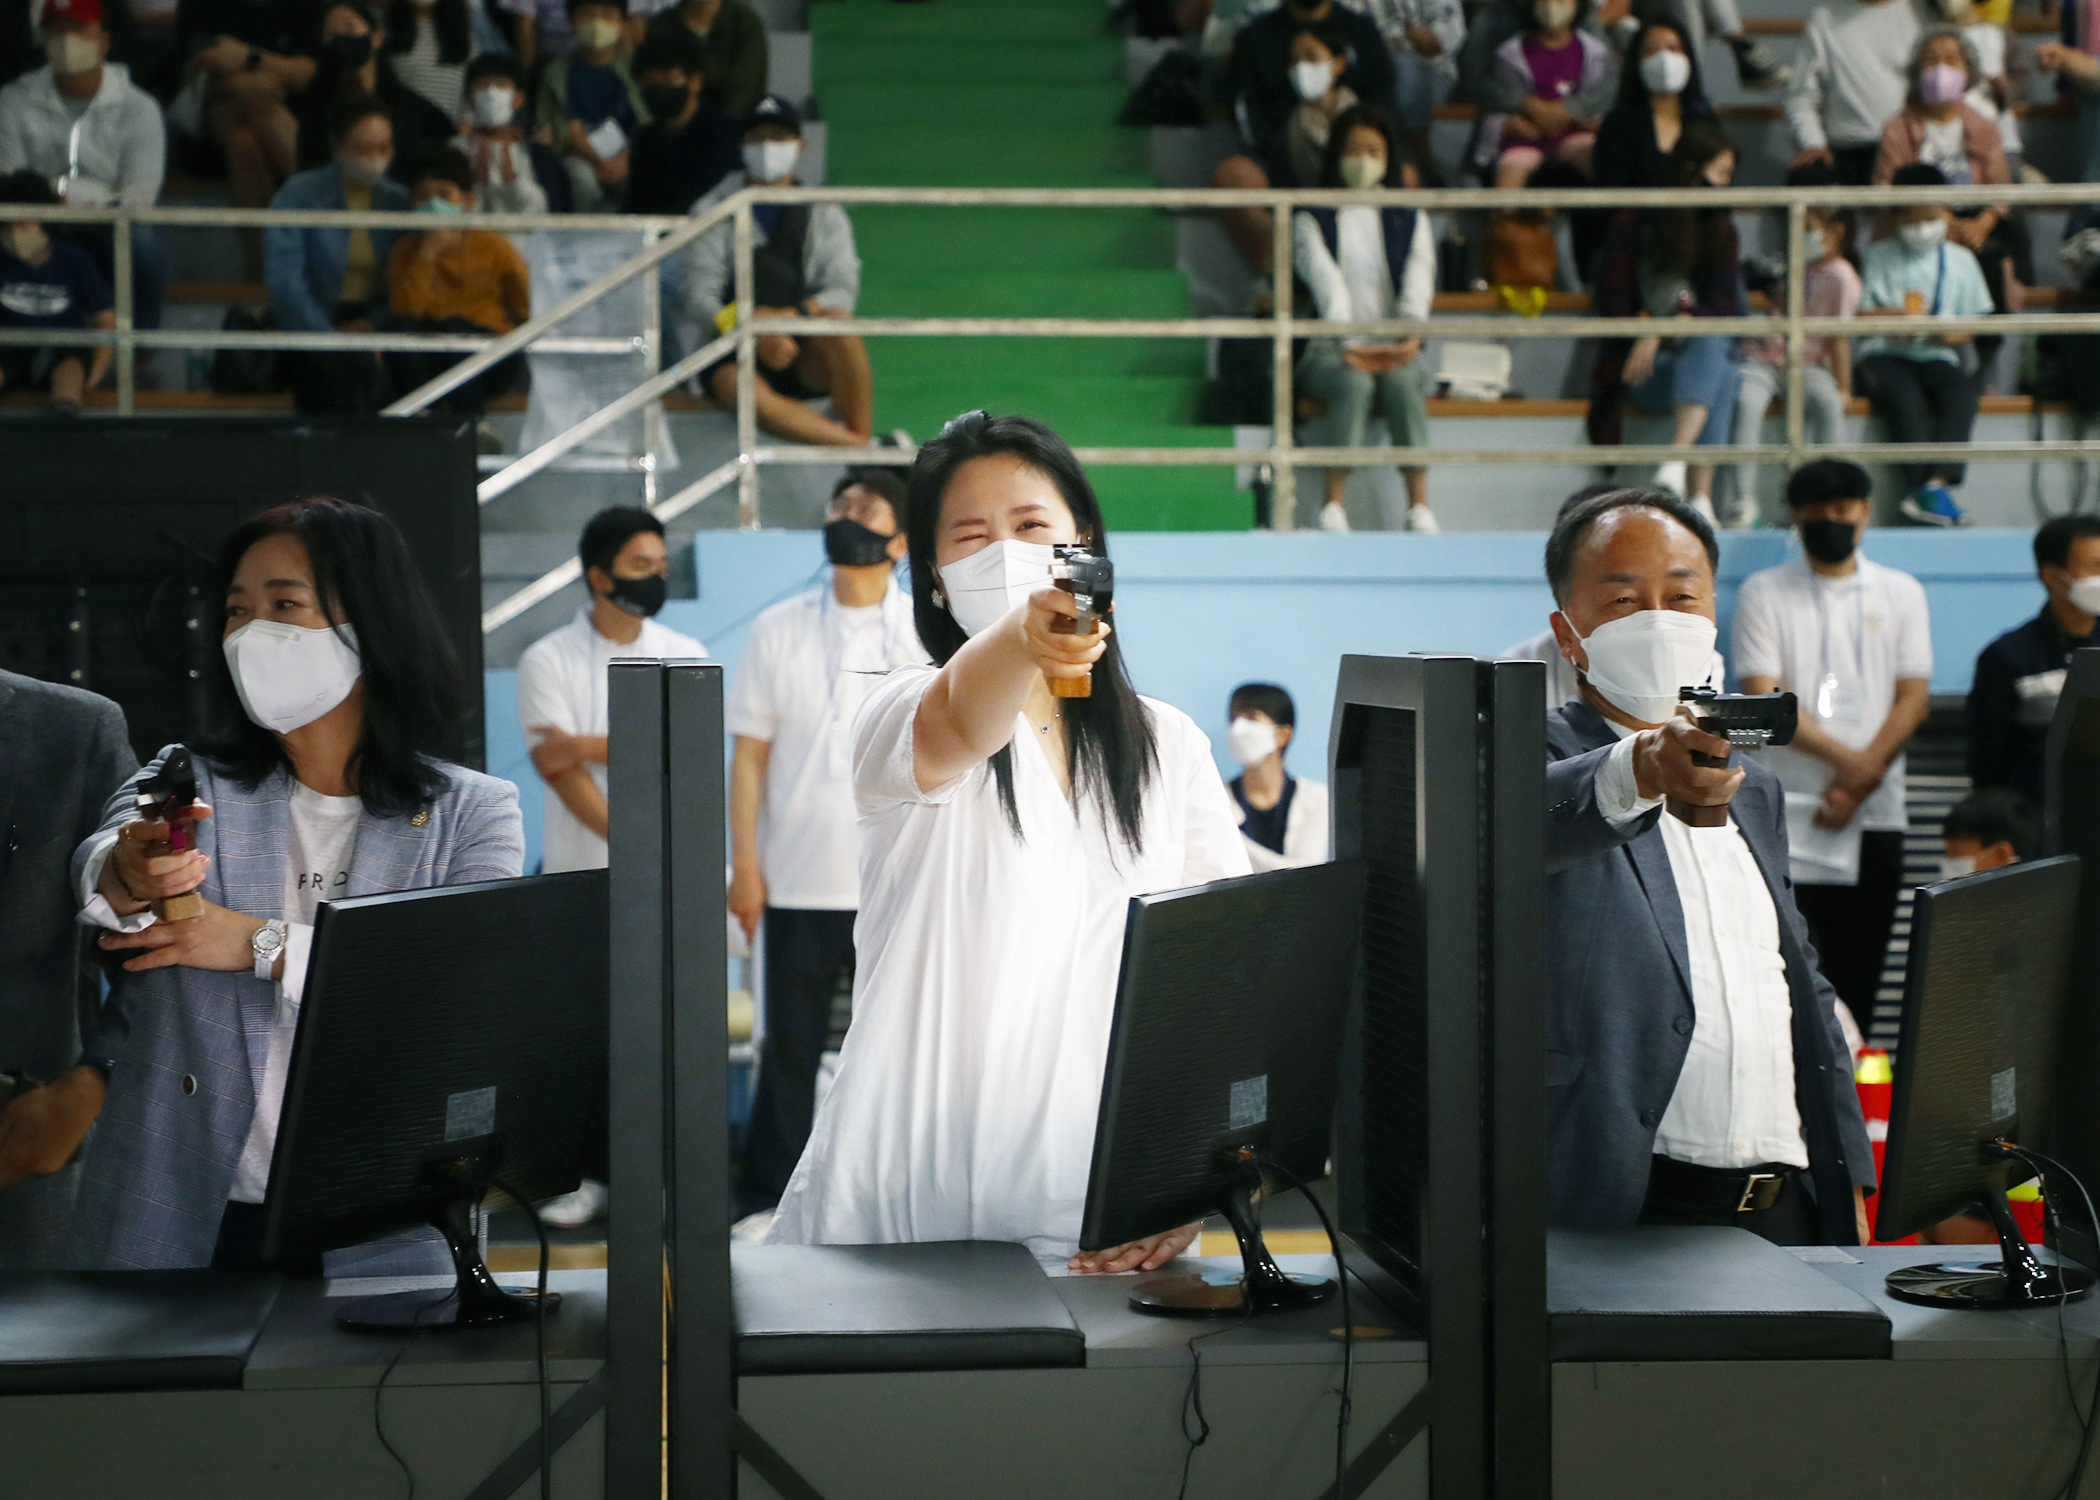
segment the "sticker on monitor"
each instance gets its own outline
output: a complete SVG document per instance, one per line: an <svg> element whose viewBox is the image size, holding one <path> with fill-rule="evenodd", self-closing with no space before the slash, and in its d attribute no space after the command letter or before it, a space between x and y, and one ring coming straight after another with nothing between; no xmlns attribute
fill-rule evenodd
<svg viewBox="0 0 2100 1500"><path fill-rule="evenodd" d="M491 1086L451 1094L447 1097L444 1140L449 1142L476 1138L492 1134L495 1129L496 1087Z"/></svg>
<svg viewBox="0 0 2100 1500"><path fill-rule="evenodd" d="M1234 1082L1230 1085L1230 1128L1237 1130L1267 1123L1267 1074Z"/></svg>

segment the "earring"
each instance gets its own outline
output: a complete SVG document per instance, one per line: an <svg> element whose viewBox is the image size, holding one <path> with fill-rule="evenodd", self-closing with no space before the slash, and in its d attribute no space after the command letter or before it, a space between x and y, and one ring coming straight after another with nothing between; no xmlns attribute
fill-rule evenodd
<svg viewBox="0 0 2100 1500"><path fill-rule="evenodd" d="M931 601L937 607L945 609L949 606L946 599L940 588L936 587L931 590Z"/></svg>

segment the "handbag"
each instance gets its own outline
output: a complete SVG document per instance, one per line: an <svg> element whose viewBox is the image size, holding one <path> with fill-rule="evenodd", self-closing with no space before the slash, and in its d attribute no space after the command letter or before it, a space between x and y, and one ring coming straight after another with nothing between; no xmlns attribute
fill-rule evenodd
<svg viewBox="0 0 2100 1500"><path fill-rule="evenodd" d="M1557 281L1558 255L1551 212L1536 210L1503 211L1489 217L1483 263L1485 276L1491 286L1534 287L1552 288Z"/></svg>
<svg viewBox="0 0 2100 1500"><path fill-rule="evenodd" d="M258 348L235 347L215 350L208 369L207 382L213 392L224 395L266 394L280 390L278 351ZM268 308L252 309L238 305L228 309L221 326L224 332L268 332L277 328L274 312Z"/></svg>

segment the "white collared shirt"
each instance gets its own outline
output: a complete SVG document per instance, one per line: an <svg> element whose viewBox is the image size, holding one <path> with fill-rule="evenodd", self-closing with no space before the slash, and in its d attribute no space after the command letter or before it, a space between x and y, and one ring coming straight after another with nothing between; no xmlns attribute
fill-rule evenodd
<svg viewBox="0 0 2100 1500"><path fill-rule="evenodd" d="M1695 1165L1730 1169L1777 1163L1806 1168L1809 1163L1797 1102L1791 1037L1792 1009L1775 900L1733 817L1718 828L1695 828L1666 812L1659 820L1684 920L1694 1023L1682 1071L1655 1138L1655 1153ZM1632 730L1613 723L1619 742L1599 770L1594 787L1599 811L1620 829L1662 801L1639 796L1632 764Z"/></svg>

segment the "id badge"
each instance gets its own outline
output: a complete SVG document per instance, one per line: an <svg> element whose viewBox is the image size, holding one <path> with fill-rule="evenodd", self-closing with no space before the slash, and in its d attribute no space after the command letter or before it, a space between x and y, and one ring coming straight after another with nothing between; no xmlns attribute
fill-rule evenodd
<svg viewBox="0 0 2100 1500"><path fill-rule="evenodd" d="M851 774L851 741L850 724L842 719L834 719L827 735L826 771L829 779L841 781L849 779Z"/></svg>
<svg viewBox="0 0 2100 1500"><path fill-rule="evenodd" d="M1863 696L1858 686L1841 682L1834 674L1827 674L1818 686L1814 704L1815 713L1820 720L1837 723L1859 723L1863 716Z"/></svg>

